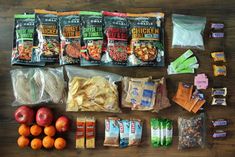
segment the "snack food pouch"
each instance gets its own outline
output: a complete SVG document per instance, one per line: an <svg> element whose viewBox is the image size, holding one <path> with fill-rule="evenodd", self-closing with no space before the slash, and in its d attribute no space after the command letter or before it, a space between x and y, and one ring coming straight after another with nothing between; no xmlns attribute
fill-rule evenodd
<svg viewBox="0 0 235 157"><path fill-rule="evenodd" d="M38 9L35 9L35 31L34 29L35 34L34 41L33 46L34 44L33 55L33 61L44 62L58 62L59 60L60 47L58 31L58 19L57 12L55 11L50 11Z"/></svg>
<svg viewBox="0 0 235 157"><path fill-rule="evenodd" d="M127 14L130 26L129 30L131 38L130 45L130 49L128 59L128 66L164 66L164 14L162 13L147 13L143 14Z"/></svg>
<svg viewBox="0 0 235 157"><path fill-rule="evenodd" d="M86 118L86 148L95 148L95 138L96 134L95 136L96 132L95 125L96 122L94 117L90 117L92 118Z"/></svg>
<svg viewBox="0 0 235 157"><path fill-rule="evenodd" d="M12 65L16 64L25 65L34 65L43 66L46 64L39 62L33 62L32 59L33 43L34 31L34 27L35 15L33 14L17 14L14 16L15 20L14 32L13 47L12 52L11 63Z"/></svg>
<svg viewBox="0 0 235 157"><path fill-rule="evenodd" d="M79 11L74 11L70 12L59 12L58 14L59 22L60 42L60 53L59 57L60 65L71 64L79 64L80 59L81 43L81 37L80 32L81 26Z"/></svg>
<svg viewBox="0 0 235 157"><path fill-rule="evenodd" d="M128 120L119 120L118 123L119 123L120 133L120 147L123 148L127 147L129 142L129 137L130 121Z"/></svg>
<svg viewBox="0 0 235 157"><path fill-rule="evenodd" d="M166 133L166 137L165 146L170 146L172 144L173 138L173 122L171 120L167 119L165 120L166 130L165 128Z"/></svg>
<svg viewBox="0 0 235 157"><path fill-rule="evenodd" d="M127 145L131 146L135 146L140 145L142 136L142 121L139 119L133 119L131 120L130 121L129 137L129 144Z"/></svg>
<svg viewBox="0 0 235 157"><path fill-rule="evenodd" d="M153 147L159 147L161 143L160 144L161 140L160 142L161 135L160 137L161 134L160 129L161 129L160 124L160 120L155 118L152 118L150 122L151 128L151 143Z"/></svg>
<svg viewBox="0 0 235 157"><path fill-rule="evenodd" d="M109 117L105 119L105 135L104 146L108 146L119 147L119 127L118 122L120 119L116 117Z"/></svg>
<svg viewBox="0 0 235 157"><path fill-rule="evenodd" d="M102 63L105 65L110 65L115 66L113 65L120 66L125 66L127 62L128 36L128 24L127 20L126 15L125 13L121 13L109 12L104 11L102 13L104 17L104 30L105 38L107 38L107 43L106 50L103 56L102 57Z"/></svg>
<svg viewBox="0 0 235 157"><path fill-rule="evenodd" d="M82 35L82 45L81 62L81 66L98 65L100 64L102 54L103 36L103 25L102 14L99 12L93 12L85 11L81 11L80 13L81 17L82 29L81 33Z"/></svg>

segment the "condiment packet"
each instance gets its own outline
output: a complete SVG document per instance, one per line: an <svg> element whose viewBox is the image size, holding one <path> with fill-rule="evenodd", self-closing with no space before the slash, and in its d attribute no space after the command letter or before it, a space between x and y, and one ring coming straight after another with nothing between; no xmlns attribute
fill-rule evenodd
<svg viewBox="0 0 235 157"><path fill-rule="evenodd" d="M223 51L219 52L213 52L212 51L211 56L214 62L226 62L225 55Z"/></svg>
<svg viewBox="0 0 235 157"><path fill-rule="evenodd" d="M129 137L130 121L128 120L119 120L118 123L119 123L120 133L120 147L123 148L127 147L129 143Z"/></svg>
<svg viewBox="0 0 235 157"><path fill-rule="evenodd" d="M227 74L226 70L226 66L224 65L218 66L220 65L213 65L213 70L214 76L226 76L226 72Z"/></svg>
<svg viewBox="0 0 235 157"><path fill-rule="evenodd" d="M106 146L119 147L119 127L118 122L120 119L116 117L109 117L105 119L105 135L104 146Z"/></svg>
<svg viewBox="0 0 235 157"><path fill-rule="evenodd" d="M142 121L139 119L133 119L131 120L130 121L129 137L129 144L127 145L131 146L135 146L140 145L142 136Z"/></svg>
<svg viewBox="0 0 235 157"><path fill-rule="evenodd" d="M208 79L206 75L204 74L198 74L198 75L194 77L194 84L197 88L198 89L207 89L208 85Z"/></svg>
<svg viewBox="0 0 235 157"><path fill-rule="evenodd" d="M76 126L77 126L76 131L76 148L85 148L85 118L81 118L77 117Z"/></svg>

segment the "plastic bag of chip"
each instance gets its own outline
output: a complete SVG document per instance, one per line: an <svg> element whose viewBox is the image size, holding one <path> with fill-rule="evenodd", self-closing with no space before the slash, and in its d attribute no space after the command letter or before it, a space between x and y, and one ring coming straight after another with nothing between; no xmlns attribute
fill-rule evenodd
<svg viewBox="0 0 235 157"><path fill-rule="evenodd" d="M34 27L35 15L33 14L17 14L14 16L15 20L14 32L13 47L12 51L11 64L13 65L17 64L22 65L28 65L43 66L46 64L39 62L33 62L32 59L33 43L34 31Z"/></svg>
<svg viewBox="0 0 235 157"><path fill-rule="evenodd" d="M205 144L206 133L205 126L205 115L206 114L202 113L197 116L196 116L189 118L179 117L178 120L178 124L179 140L178 149L181 150L191 148L199 147L204 148Z"/></svg>
<svg viewBox="0 0 235 157"><path fill-rule="evenodd" d="M59 57L60 65L71 64L79 64L80 62L81 41L81 37L80 33L81 29L81 25L79 11L73 11L71 12L59 12L58 15L59 22L60 42L60 53Z"/></svg>
<svg viewBox="0 0 235 157"><path fill-rule="evenodd" d="M139 119L134 119L130 120L129 138L129 144L127 145L132 146L136 146L140 145L142 136L143 124L143 122Z"/></svg>
<svg viewBox="0 0 235 157"><path fill-rule="evenodd" d="M27 69L20 69L10 70L13 88L13 89L15 100L12 105L14 106L18 106L23 104L26 105L32 105L37 104L42 102L46 102L50 100L50 97L44 92L45 88L45 84L44 83L40 85L36 82L35 78L38 73L40 73L40 69L38 68L31 68ZM39 80L43 82L45 81L41 78L38 78L42 80Z"/></svg>
<svg viewBox="0 0 235 157"><path fill-rule="evenodd" d="M116 112L116 113L121 111L119 107L119 98L118 93L117 86L114 82L121 81L122 77L119 75L107 72L98 71L94 70L88 70L76 67L71 66L67 66L65 67L69 80L69 87L67 103L66 111L97 111L112 112Z"/></svg>
<svg viewBox="0 0 235 157"><path fill-rule="evenodd" d="M176 14L173 14L172 17L173 27L173 31L172 48L192 48L204 50L203 33L205 28L206 22L206 18L204 17L192 16Z"/></svg>
<svg viewBox="0 0 235 157"><path fill-rule="evenodd" d="M120 119L116 117L109 117L105 119L105 135L104 146L106 146L119 147L119 131L120 133L118 122Z"/></svg>
<svg viewBox="0 0 235 157"><path fill-rule="evenodd" d="M125 66L127 62L128 38L128 24L126 16L126 14L124 13L108 12L104 11L102 13L104 17L104 30L105 38L107 39L107 43L106 50L103 56L102 57L102 64L106 65L119 66Z"/></svg>
<svg viewBox="0 0 235 157"><path fill-rule="evenodd" d="M131 14L127 14L130 27L129 32L131 37L130 46L130 50L128 54L128 66L164 66L164 13L155 13L135 14Z"/></svg>
<svg viewBox="0 0 235 157"><path fill-rule="evenodd" d="M81 66L85 66L100 65L101 61L102 52L103 38L103 32L102 13L100 12L80 11L82 27L82 47L83 47L81 55Z"/></svg>
<svg viewBox="0 0 235 157"><path fill-rule="evenodd" d="M35 9L35 29L34 31L35 35L33 45L34 45L33 54L33 61L44 62L58 62L59 60L60 47L58 31L58 19L57 12L55 11L50 11L38 9Z"/></svg>
<svg viewBox="0 0 235 157"><path fill-rule="evenodd" d="M129 143L129 137L130 121L128 120L119 120L118 123L119 123L120 133L120 147L123 148L127 147Z"/></svg>

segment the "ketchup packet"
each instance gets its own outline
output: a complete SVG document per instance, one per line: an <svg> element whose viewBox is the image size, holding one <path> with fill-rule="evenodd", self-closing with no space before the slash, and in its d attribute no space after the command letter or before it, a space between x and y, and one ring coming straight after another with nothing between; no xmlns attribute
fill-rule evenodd
<svg viewBox="0 0 235 157"><path fill-rule="evenodd" d="M79 11L75 11L71 12L64 12L58 13L59 17L59 21L60 39L60 63L61 65L70 64L79 64L81 47L80 25L80 18Z"/></svg>
<svg viewBox="0 0 235 157"><path fill-rule="evenodd" d="M164 20L164 14L162 13L148 13L144 14L127 14L129 23L130 23L130 28L129 30L131 35L130 50L128 58L128 66L164 66L164 26L163 28Z"/></svg>
<svg viewBox="0 0 235 157"><path fill-rule="evenodd" d="M36 9L35 12L35 31L34 29L35 35L34 42L33 59L34 60L42 62L58 62L59 60L60 46L58 32L58 19L57 12L55 11L50 11L38 9Z"/></svg>
<svg viewBox="0 0 235 157"><path fill-rule="evenodd" d="M127 58L128 40L128 22L125 13L121 13L109 12L103 11L104 21L104 33L107 39L107 43L106 50L103 56L102 57L102 63L106 65L110 65L125 66L127 62Z"/></svg>
<svg viewBox="0 0 235 157"><path fill-rule="evenodd" d="M99 12L93 12L85 11L81 11L80 13L81 17L82 27L82 43L83 49L81 55L81 66L95 65L99 65L101 61L102 49L103 41L102 14Z"/></svg>

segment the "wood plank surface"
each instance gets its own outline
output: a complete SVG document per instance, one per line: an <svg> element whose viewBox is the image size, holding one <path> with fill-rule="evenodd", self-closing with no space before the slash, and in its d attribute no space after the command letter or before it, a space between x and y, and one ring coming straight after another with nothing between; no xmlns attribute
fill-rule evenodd
<svg viewBox="0 0 235 157"><path fill-rule="evenodd" d="M32 156L43 157L47 156L54 157L88 157L124 157L128 156L133 157L138 157L143 156L148 157L152 157L156 156L161 157L165 156L170 157L191 157L235 157L235 97L235 82L234 84L235 76L235 58L235 43L235 1L233 0L171 0L102 0L58 0L54 1L42 0L38 1L34 0L0 0L0 76L1 77L0 86L0 153L2 157L34 157ZM207 21L213 21L224 22L226 27L225 32L224 47L220 41L215 41L205 38L206 50L202 51L195 50L195 55L199 58L200 66L196 73L205 73L209 76L210 83L209 87L206 91L202 91L206 94L207 102L205 108L208 118L207 147L204 149L196 149L181 151L177 151L178 137L177 120L178 116L188 114L185 110L181 108L173 102L171 107L157 113L141 112L124 110L122 114L98 113L65 113L65 104L61 105L55 104L45 104L52 108L55 113L55 116L63 114L68 116L74 122L77 116L84 116L91 115L97 118L97 140L96 144L97 148L93 150L79 150L75 149L75 127L73 124L71 132L65 135L69 146L64 151L50 150L44 150L34 151L29 148L25 149L18 148L16 141L18 137L17 129L19 125L15 122L13 114L16 108L10 105L14 100L10 75L9 71L14 68L20 68L10 66L10 60L12 44L13 27L14 21L13 17L15 13L32 12L34 8L41 8L61 11L68 10L83 10L100 11L102 10L139 13L158 11L162 11L166 13L165 39L167 56L166 61L167 65L186 50L182 49L171 49L172 33L171 13L179 13L203 16L207 17ZM104 117L116 115L122 118L138 117L145 120L142 143L140 147L131 147L124 149L103 147L104 133ZM93 69L97 69L116 73L127 76L138 77L152 76L155 78L159 78L163 76L167 77L167 85L169 98L172 98L176 90L179 81L193 83L194 75L190 74L176 75L168 76L166 72L166 67L162 68L141 67L131 68L92 67L91 67L88 68ZM152 148L150 144L150 130L149 119L152 117L164 117L174 120L174 134L173 145L168 148ZM223 78L217 78L213 77L212 65L209 52L224 48L225 49L227 60L228 76ZM213 140L211 137L212 130L209 121L216 118L226 118L231 121L230 125L226 128L230 134L226 140ZM224 107L218 106L210 106L211 99L210 94L211 88L215 86L228 87L228 98L227 100L228 106Z"/></svg>

